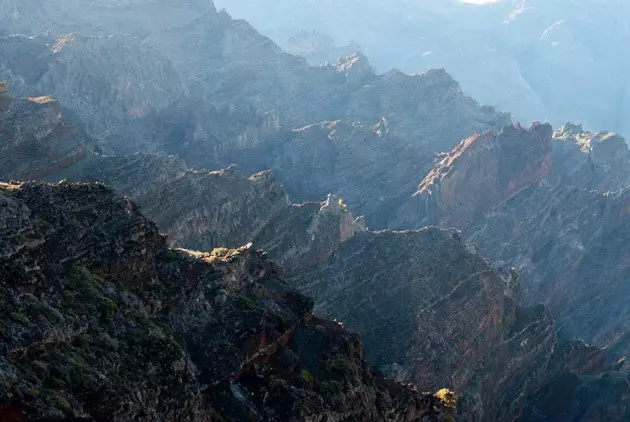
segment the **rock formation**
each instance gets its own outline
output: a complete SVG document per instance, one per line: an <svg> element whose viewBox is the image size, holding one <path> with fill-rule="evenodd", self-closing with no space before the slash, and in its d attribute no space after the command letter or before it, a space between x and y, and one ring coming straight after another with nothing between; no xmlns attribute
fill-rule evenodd
<svg viewBox="0 0 630 422"><path fill-rule="evenodd" d="M236 249L217 249L207 253L168 249L154 224L144 218L130 200L119 198L101 184L0 184L0 308L0 404L3 414L31 420L251 420L330 420L447 421L453 419L452 397L448 394L422 394L372 374L364 360L359 336L346 332L339 324L312 317L312 301L289 288L280 268L249 246Z"/></svg>
<svg viewBox="0 0 630 422"><path fill-rule="evenodd" d="M284 47L288 46L288 39L300 30L313 30L330 35L334 42L341 44L353 39L364 48L377 70L384 71L394 67L406 72L417 72L432 68L444 68L461 83L464 91L482 103L496 105L499 109L512 111L518 120L529 123L543 118L557 126L571 118L584 123L589 130L604 128L629 136L630 61L619 41L630 38L630 30L624 23L630 15L630 5L624 0L612 0L605 3L588 0L572 7L564 0L506 0L500 1L410 0L349 0L336 4L333 11L328 1L215 0L217 6L226 8L233 16L247 20L260 31Z"/></svg>
<svg viewBox="0 0 630 422"><path fill-rule="evenodd" d="M624 245L628 240L628 189L610 191L627 185L627 148L621 138L605 133L594 135L582 132L579 127L566 126L553 135L549 125L537 125L528 130L509 126L498 134L489 133L468 139L443 158L422 182L415 196L398 211L394 225L411 227L428 223L461 228L467 241L475 243L481 253L503 268L515 267L520 275L523 302L527 304L546 302L558 321L560 337L565 340L581 338L592 344L607 346L622 354L628 353L627 333L630 328L623 316L628 312L623 298L626 294L628 252Z"/></svg>
<svg viewBox="0 0 630 422"><path fill-rule="evenodd" d="M68 167L82 159L86 154L86 140L83 133L72 122L62 119L62 111L60 103L51 97L31 97L16 99L10 97L8 84L4 83L1 88L0 101L0 178L7 179L41 179L64 168Z"/></svg>
<svg viewBox="0 0 630 422"><path fill-rule="evenodd" d="M51 83L38 87L68 104L65 94L69 86L82 81L83 89L106 88L86 97L91 101L105 97L117 106L108 111L89 105L76 101L77 111L87 115L89 124L95 125L109 114L131 118L148 115L182 96L180 82L173 73L172 64L196 103L207 102L220 110L235 110L261 116L274 113L283 125L292 129L322 121L346 120L370 125L384 117L398 136L434 151L449 150L457 141L473 132L500 127L510 120L509 115L497 112L491 107L482 107L463 94L459 85L443 70L433 70L420 74L408 75L395 71L377 76L363 55L355 55L324 67L309 67L304 59L283 52L269 39L262 36L244 21L234 20L225 12L217 12L211 2L187 2L183 4L162 0L153 0L139 6L127 1L106 7L93 4L70 6L70 2L64 3L65 17L51 11L47 23L51 32L59 37L71 30L90 35L112 34L122 31L142 38L143 42L138 39L120 35L112 37L63 37L47 42L56 53L47 53L45 46L34 46L22 39L8 39L8 47L0 48L0 58L17 53L24 55L23 49L40 52L41 60L27 54L23 60L7 60L8 70L18 78L26 74L26 80L37 79L51 66L54 70L62 63L64 71L52 72L65 78L52 77ZM118 129L119 119L113 119L115 124L93 126L93 132L100 134ZM136 66L139 62L156 74L142 76L146 84L138 83ZM118 67L110 69L111 61L133 67L134 71L121 72ZM27 19L27 9L16 20L35 25ZM96 51L101 58L111 57L110 62L97 61ZM28 68L11 65L30 61ZM70 64L64 58L83 57ZM161 16L152 18L152 10L161 11ZM92 74L99 79L92 82Z"/></svg>
<svg viewBox="0 0 630 422"><path fill-rule="evenodd" d="M184 94L184 89L178 76L169 61L152 48L135 38L121 34L104 37L89 37L73 34L54 37L42 36L33 38L14 36L0 38L0 56L2 60L0 67L0 78L9 81L14 97L52 95L73 112L82 122L89 134L103 137L130 121L141 119L166 107Z"/></svg>
<svg viewBox="0 0 630 422"><path fill-rule="evenodd" d="M287 45L287 52L304 57L310 65L316 66L328 63L333 63L337 62L339 58L351 56L355 53L364 53L363 49L358 44L351 42L342 46L337 46L334 41L330 36L314 31L302 31L289 38Z"/></svg>
<svg viewBox="0 0 630 422"><path fill-rule="evenodd" d="M608 132L599 132L594 134L583 130L581 125L567 123L554 133L553 154L553 165L562 178L562 183L602 191L614 191L630 186L630 153L626 140L614 133Z"/></svg>
<svg viewBox="0 0 630 422"><path fill-rule="evenodd" d="M316 312L337 319L362 334L368 359L383 371L399 380L416 384L420 390L432 389L434 385L446 385L460 393L460 414L476 420L511 420L517 416L526 398L542 381L547 360L556 340L553 320L543 308L521 309L505 295L507 282L480 257L467 251L457 234L430 228L418 231L359 233L346 242L328 259L316 266L296 274L291 281L302 290L316 295Z"/></svg>

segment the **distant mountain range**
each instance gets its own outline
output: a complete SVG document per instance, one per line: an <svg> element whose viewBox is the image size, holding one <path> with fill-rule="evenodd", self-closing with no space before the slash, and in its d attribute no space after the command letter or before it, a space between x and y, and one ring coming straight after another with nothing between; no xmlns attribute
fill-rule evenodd
<svg viewBox="0 0 630 422"><path fill-rule="evenodd" d="M289 40L300 31L313 30L329 35L338 46L353 41L361 46L377 70L382 71L397 68L405 72L420 72L432 68L444 68L460 82L465 92L479 101L513 113L524 125L535 121L546 121L558 126L569 120L581 123L591 131L606 129L630 135L630 62L622 40L630 39L630 29L626 24L630 11L630 4L622 0L605 1L589 0L574 2L563 0L506 0L484 5L469 4L456 0L328 1L291 0L270 2L255 0L217 0L217 6L224 8L237 17L247 19L259 30L286 48L290 47Z"/></svg>

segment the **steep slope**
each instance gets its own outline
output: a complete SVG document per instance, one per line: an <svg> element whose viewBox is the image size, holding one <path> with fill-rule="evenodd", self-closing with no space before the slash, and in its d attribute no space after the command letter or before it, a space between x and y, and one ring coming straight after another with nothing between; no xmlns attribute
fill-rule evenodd
<svg viewBox="0 0 630 422"><path fill-rule="evenodd" d="M599 132L594 134L583 130L581 125L567 123L554 133L554 140L559 141L553 143L553 166L561 176L564 184L576 185L600 191L617 190L630 186L630 151L624 138L612 132Z"/></svg>
<svg viewBox="0 0 630 422"><path fill-rule="evenodd" d="M267 223L253 238L253 243L268 251L273 258L283 265L289 274L298 272L303 269L327 259L342 243L356 234L367 230L363 217L355 217L343 200L332 195L328 195L326 201L295 204L285 208L271 219Z"/></svg>
<svg viewBox="0 0 630 422"><path fill-rule="evenodd" d="M250 172L271 168L286 188L293 201L300 202L319 200L330 193L340 196L359 214L364 215L370 226L383 227L385 218L413 193L415 186L413 175L422 174L432 165L432 157L428 149L415 146L397 136L385 119L381 119L377 124L370 126L346 123L342 121L326 122L291 131L282 131L277 135L266 138L248 150L233 152L225 161L237 163Z"/></svg>
<svg viewBox="0 0 630 422"><path fill-rule="evenodd" d="M364 360L360 339L334 323L311 317L312 301L289 288L279 267L266 259L266 255L246 247L234 250L221 249L206 253L167 249L154 224L144 218L130 200L119 198L100 184L69 185L1 184L0 189L0 279L1 311L0 395L3 417L22 417L26 420L58 420L71 418L85 420L214 420L218 419L313 420L324 417L330 420L449 421L454 410L436 396L421 394L371 374Z"/></svg>
<svg viewBox="0 0 630 422"><path fill-rule="evenodd" d="M90 135L104 136L131 120L141 119L164 108L185 93L178 75L170 63L154 49L135 38L121 34L105 37L89 37L74 34L55 37L41 36L33 38L14 36L0 38L0 56L2 60L0 67L0 78L9 81L14 97L52 95L77 115Z"/></svg>
<svg viewBox="0 0 630 422"><path fill-rule="evenodd" d="M592 135L566 125L553 136L549 125L536 125L528 130L509 126L498 134L489 133L466 140L443 158L421 183L415 196L399 210L394 225L409 226L427 223L461 228L467 240L476 244L480 252L494 261L498 267L516 267L523 276L522 297L526 304L546 302L557 319L561 338L568 340L579 337L599 346L614 346L619 353L628 353L627 333L630 328L625 317L628 311L624 299L630 275L628 271L628 217L629 197L627 189L607 192L628 185L627 148L621 138L607 133Z"/></svg>
<svg viewBox="0 0 630 422"><path fill-rule="evenodd" d="M262 36L244 21L234 20L225 12L217 12L212 3L199 0L182 4L164 0L144 1L142 5L128 0L111 5L87 4L73 6L66 2L61 7L65 14L63 22L72 22L61 26L52 11L46 24L54 34L65 34L67 24L86 35L123 32L142 37L144 50L149 45L173 63L197 101L207 101L221 110L238 110L263 116L273 112L286 127L295 128L316 122L343 119L371 125L384 116L399 136L438 151L449 149L460 139L474 132L502 126L510 117L489 107L481 107L469 97L464 96L458 84L441 69L414 75L407 75L394 71L379 76L372 70L365 57L360 55L351 56L334 65L310 68L304 59L283 52L269 39ZM32 26L31 6L21 6L23 12L12 17L18 27L23 21ZM166 68L149 56L146 62L163 71L155 75L159 85L170 78ZM161 97L153 98L154 93L146 91L147 101L161 104ZM178 88L174 82L166 93L176 93ZM152 11L161 11L152 21ZM143 113L150 107L140 107Z"/></svg>
<svg viewBox="0 0 630 422"><path fill-rule="evenodd" d="M533 182L546 175L551 168L552 132L551 126L546 124L534 124L529 130L525 130L518 125L504 127L498 134L491 132L474 135L464 140L453 150L442 155L442 159L427 175L422 181L410 201L402 207L397 216L398 220L389 225L413 227L433 224L464 229L486 211L495 207L517 194Z"/></svg>
<svg viewBox="0 0 630 422"><path fill-rule="evenodd" d="M5 90L0 99L0 178L7 179L33 179L45 177L49 174L70 166L83 158L86 154L86 140L83 133L71 122L62 118L62 110L59 102L50 97L40 97L14 98L10 96L8 83L0 85Z"/></svg>
<svg viewBox="0 0 630 422"><path fill-rule="evenodd" d="M526 397L542 382L547 361L555 343L554 323L543 307L522 310L504 293L507 289L506 281L480 257L467 251L456 233L430 228L420 231L360 233L349 239L329 258L318 265L294 275L290 280L302 290L316 295L316 312L339 320L361 334L366 346L366 355L377 367L400 380L413 382L420 390L432 389L434 385L446 385L460 393L459 414L473 420L512 420L518 415Z"/></svg>
<svg viewBox="0 0 630 422"><path fill-rule="evenodd" d="M543 118L558 126L569 119L583 122L588 129L607 128L628 135L629 72L630 62L619 41L630 38L630 32L625 22L630 15L630 6L623 0L608 1L586 0L578 4L562 0L517 0L489 1L482 4L457 0L394 0L386 2L375 0L349 0L342 2L298 0L264 1L256 0L216 0L217 6L226 8L232 15L249 21L259 30L286 49L290 37L302 30L313 30L330 35L338 45L354 40L368 51L370 60L380 72L394 67L406 72L415 72L433 68L444 68L461 83L464 91L481 102L512 111L518 119L528 123Z"/></svg>

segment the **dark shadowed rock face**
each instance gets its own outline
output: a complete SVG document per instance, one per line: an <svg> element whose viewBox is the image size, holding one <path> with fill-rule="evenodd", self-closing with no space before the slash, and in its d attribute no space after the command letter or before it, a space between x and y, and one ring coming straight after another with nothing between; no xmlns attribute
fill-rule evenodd
<svg viewBox="0 0 630 422"><path fill-rule="evenodd" d="M316 420L447 421L454 412L439 397L414 392L383 380L369 372L358 337L333 323L311 317L312 301L287 287L280 268L250 248L220 249L205 253L166 249L166 243L154 224L144 218L130 200L120 198L101 185L69 185L1 184L0 189L0 343L0 405L27 420L79 418L86 420L246 420L251 417L269 421Z"/></svg>
<svg viewBox="0 0 630 422"><path fill-rule="evenodd" d="M463 245L458 232L428 228L422 230L402 232L362 232L348 239L326 260L289 276L292 282L301 289L316 296L315 312L338 320L362 335L368 360L394 379L416 383L420 389L432 389L434 385L446 385L459 393L457 420L468 421L587 421L624 420L629 417L627 373L623 362L614 363L613 354L577 341L562 343L556 341L555 324L543 305L527 308L517 305L519 290L473 251L473 245Z"/></svg>
<svg viewBox="0 0 630 422"><path fill-rule="evenodd" d="M620 371L622 362L611 365L603 351L576 341L559 345L555 350L550 360L548 381L528 401L527 405L519 420L526 422L623 421L628 420L630 413L626 397L630 391L628 371Z"/></svg>
<svg viewBox="0 0 630 422"><path fill-rule="evenodd" d="M378 367L397 379L414 382L421 389L433 389L435 385L446 385L460 392L460 415L471 420L511 420L518 415L524 404L525 397L542 382L547 361L555 344L555 331L553 321L543 307L521 309L505 294L507 282L480 257L468 251L455 233L430 228L417 231L360 233L346 241L329 259L292 277L291 281L302 290L316 295L316 312L337 319L361 334L365 344L367 357Z"/></svg>
<svg viewBox="0 0 630 422"><path fill-rule="evenodd" d="M604 194L568 186L549 186L543 182L532 186L481 219L467 233L470 240L478 245L479 250L496 261L498 265L518 267L523 279L523 300L527 303L547 302L558 321L561 337L565 339L580 338L600 346L610 346L620 341L625 344L619 352L626 354L629 349L624 335L630 328L628 324L627 289L629 277L628 266L630 258L626 244L630 238L630 226L628 218L630 207L630 196L628 190Z"/></svg>
<svg viewBox="0 0 630 422"><path fill-rule="evenodd" d="M82 159L86 155L85 139L78 129L74 125L62 118L61 104L51 97L12 98L8 93L9 87L5 85L6 91L0 101L0 178L9 179L31 179L42 178L71 165Z"/></svg>

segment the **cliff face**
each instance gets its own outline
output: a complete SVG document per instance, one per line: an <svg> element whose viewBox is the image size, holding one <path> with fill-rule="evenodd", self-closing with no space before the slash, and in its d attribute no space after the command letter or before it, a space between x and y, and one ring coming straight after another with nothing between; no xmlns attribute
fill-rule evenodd
<svg viewBox="0 0 630 422"><path fill-rule="evenodd" d="M618 353L626 353L628 349L626 334L629 327L620 316L628 312L623 301L628 278L627 265L629 257L624 245L628 240L628 189L608 192L628 185L627 168L628 151L622 139L610 133L591 134L583 132L579 127L567 125L552 136L550 126L540 125L527 130L510 126L497 135L491 133L467 139L442 159L423 181L413 199L399 210L395 225L408 226L428 223L461 228L467 240L476 244L480 252L503 268L516 267L523 276L522 296L525 304L547 303L557 319L562 339L580 338L600 346L615 346Z"/></svg>
<svg viewBox="0 0 630 422"><path fill-rule="evenodd" d="M395 135L386 119L381 119L376 125L368 126L337 121L318 124L291 131L283 131L276 135L265 138L260 144L245 151L236 151L229 156L229 161L235 162L250 171L271 168L285 186L293 201L306 202L325 198L329 192L342 197L359 215L364 215L369 225L382 227L386 217L413 193L416 181L409 174L420 174L427 170L432 163L427 149L415 146Z"/></svg>
<svg viewBox="0 0 630 422"><path fill-rule="evenodd" d="M302 290L316 295L316 312L336 318L361 334L365 344L367 356L377 367L401 381L414 382L420 390L431 389L436 385L446 385L461 393L459 415L474 420L511 420L517 416L524 403L525 397L535 389L544 375L547 360L555 344L555 333L553 321L543 308L521 309L506 294L507 282L480 257L467 251L456 233L430 228L417 231L360 233L349 239L329 258L316 266L296 274L291 281Z"/></svg>
<svg viewBox="0 0 630 422"><path fill-rule="evenodd" d="M281 269L251 248L219 249L206 253L167 249L154 224L144 218L130 200L120 198L101 185L69 185L1 184L0 189L0 251L1 339L0 402L5 416L14 413L28 420L79 418L87 420L200 420L260 418L264 420L348 420L443 421L452 419L453 411L438 397L409 390L370 373L358 337L343 330L338 324L311 317L312 301L289 288L283 278Z"/></svg>
<svg viewBox="0 0 630 422"><path fill-rule="evenodd" d="M316 264L328 258L340 247L342 243L356 234L367 230L363 217L355 217L343 200L332 195L328 195L327 201L295 204L285 208L271 219L253 238L253 242L267 250L274 259L279 261L286 269L289 274L298 273L303 269Z"/></svg>
<svg viewBox="0 0 630 422"><path fill-rule="evenodd" d="M396 226L414 226L430 224L437 224L447 227L465 228L485 212L508 200L535 181L546 175L551 168L552 130L549 125L535 125L527 131L517 126L507 126L497 134L490 132L465 139L453 150L442 155L442 158L421 182L412 198L399 212L398 221L389 224Z"/></svg>
<svg viewBox="0 0 630 422"><path fill-rule="evenodd" d="M599 132L594 134L583 130L581 126L568 123L554 133L553 154L553 166L562 178L563 184L579 186L600 191L617 190L630 186L630 152L624 138L612 132Z"/></svg>
<svg viewBox="0 0 630 422"><path fill-rule="evenodd" d="M81 54L83 60L63 67L67 76L62 85L42 86L65 103L62 95L73 78L90 78L111 74L111 78L103 77L103 84L118 88L114 93L131 103L120 111L133 118L161 109L175 98L182 97L179 81L173 74L172 65L198 104L206 102L222 110L239 110L261 116L274 113L286 127L295 128L321 121L346 120L372 124L384 116L400 137L435 151L449 149L460 139L473 132L499 127L509 121L509 116L478 104L463 94L458 84L444 70L432 70L422 74L408 75L395 71L377 76L363 55L350 56L338 63L320 67L309 67L304 59L283 52L269 39L262 36L244 21L234 20L225 12L217 12L211 2L192 2L150 1L139 4L127 1L110 5L62 4L63 16L50 10L46 25L52 33L59 36L71 31L98 36L122 32L140 37L143 41L123 36L85 38L77 36L65 44L56 55L47 55L44 63L37 62L29 67L44 69ZM114 61L131 65L152 63L153 75L144 75L143 80L152 82L146 86L135 82L138 71L122 72L90 52L98 52L99 57L109 56ZM17 27L33 27L35 7L25 5L12 19ZM103 110L77 102L78 110L100 120ZM103 97L103 92L95 92L90 101ZM95 127L94 132L103 133L106 127ZM115 124L108 128L111 132L120 126ZM47 43L59 46L58 40Z"/></svg>
<svg viewBox="0 0 630 422"><path fill-rule="evenodd" d="M42 178L49 174L71 165L82 159L86 153L85 139L83 135L72 123L62 119L61 104L51 97L44 97L12 98L9 92L9 87L5 85L6 91L0 103L0 178L7 179L13 178L17 179Z"/></svg>
<svg viewBox="0 0 630 422"><path fill-rule="evenodd" d="M184 89L178 76L170 63L155 50L137 39L121 34L104 37L89 37L73 34L54 37L41 36L33 38L16 36L0 38L0 56L3 60L0 70L0 78L8 80L15 96L52 95L72 111L83 122L89 134L104 136L131 120L137 120L162 109L184 94Z"/></svg>

